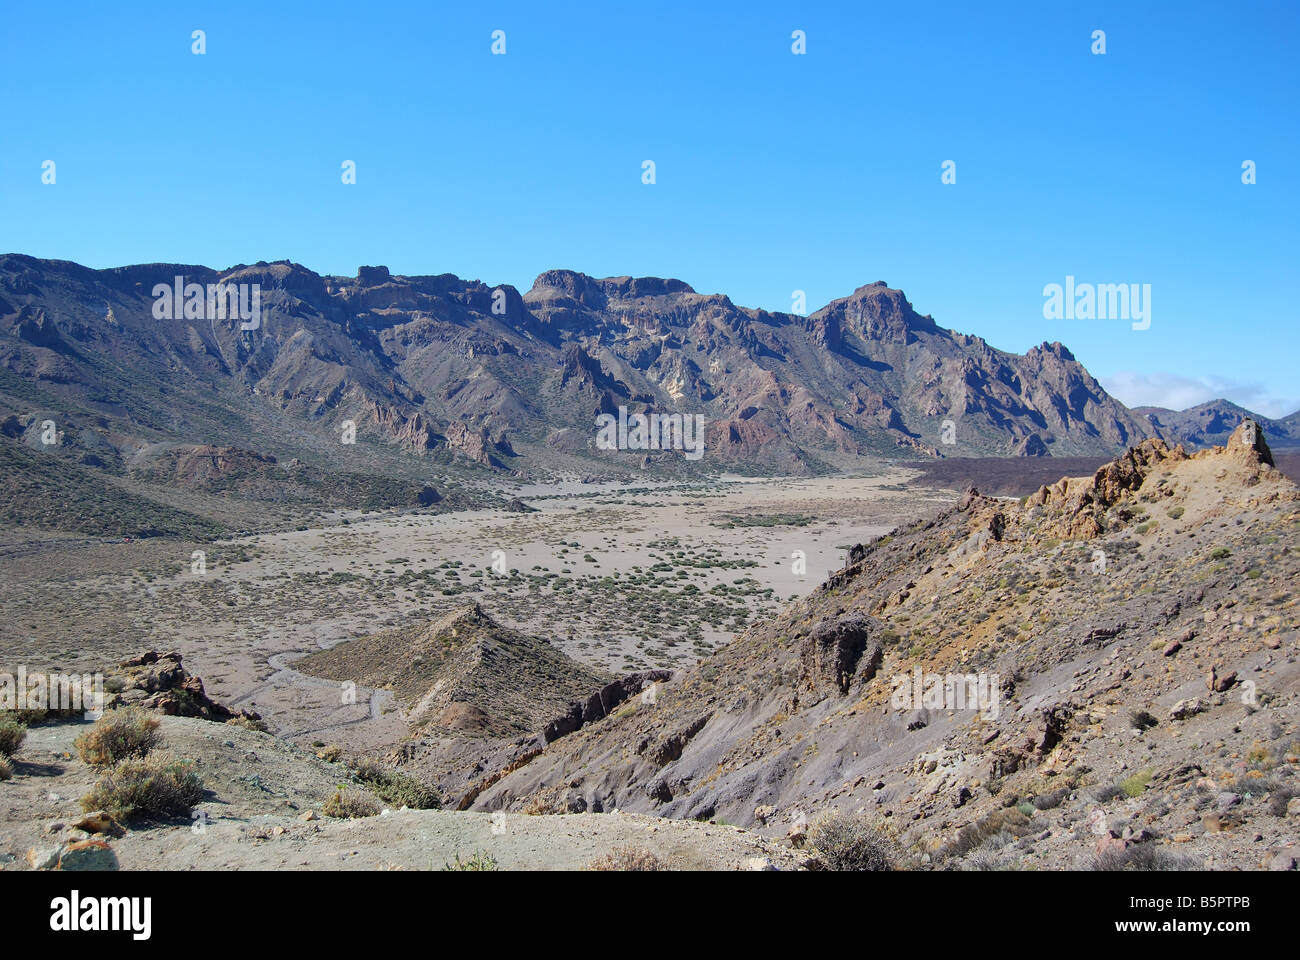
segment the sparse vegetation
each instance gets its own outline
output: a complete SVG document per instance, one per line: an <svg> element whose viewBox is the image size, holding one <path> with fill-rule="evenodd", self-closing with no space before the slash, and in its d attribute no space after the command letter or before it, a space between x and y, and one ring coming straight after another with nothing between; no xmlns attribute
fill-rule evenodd
<svg viewBox="0 0 1300 960"><path fill-rule="evenodd" d="M203 794L203 783L195 771L194 760L149 757L141 759L127 759L103 774L92 789L80 802L85 811L105 810L119 820L146 819L161 819L187 815Z"/></svg>
<svg viewBox="0 0 1300 960"><path fill-rule="evenodd" d="M340 787L335 793L326 800L322 807L322 813L328 817L340 819L358 819L376 816L380 813L380 807L374 800L361 792Z"/></svg>
<svg viewBox="0 0 1300 960"><path fill-rule="evenodd" d="M1152 776L1151 771L1144 771L1134 774L1121 781L1118 786L1126 797L1135 798L1145 792Z"/></svg>
<svg viewBox="0 0 1300 960"><path fill-rule="evenodd" d="M442 869L446 871L479 872L489 872L499 870L499 865L496 859L489 854L481 851L476 851L466 859L462 859L460 854L456 853L453 860L445 863Z"/></svg>
<svg viewBox="0 0 1300 960"><path fill-rule="evenodd" d="M632 872L663 871L668 869L667 865L651 851L630 845L626 845L615 849L590 863L590 869L597 871L621 871Z"/></svg>
<svg viewBox="0 0 1300 960"><path fill-rule="evenodd" d="M83 761L93 766L109 766L124 760L144 758L160 743L159 720L140 707L127 707L106 712L89 730L76 738L74 746Z"/></svg>
<svg viewBox="0 0 1300 960"><path fill-rule="evenodd" d="M396 808L406 807L410 809L440 809L442 800L439 792L434 788L406 774L386 768L376 761L369 759L358 759L351 764L354 775L382 800Z"/></svg>
<svg viewBox="0 0 1300 960"><path fill-rule="evenodd" d="M0 719L0 757L12 757L18 751L25 739L28 728L17 720L7 719Z"/></svg>
<svg viewBox="0 0 1300 960"><path fill-rule="evenodd" d="M819 863L826 869L834 871L889 871L894 869L897 853L894 841L884 833L866 815L837 813L831 815L814 826L809 838Z"/></svg>
<svg viewBox="0 0 1300 960"><path fill-rule="evenodd" d="M1199 869L1201 865L1193 858L1166 852L1150 843L1131 845L1119 851L1108 851L1095 857L1091 864L1091 869L1098 871L1185 871Z"/></svg>

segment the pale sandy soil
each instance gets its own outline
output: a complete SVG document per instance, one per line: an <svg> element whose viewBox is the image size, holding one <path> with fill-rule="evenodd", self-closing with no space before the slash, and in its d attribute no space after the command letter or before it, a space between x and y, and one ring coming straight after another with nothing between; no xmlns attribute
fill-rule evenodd
<svg viewBox="0 0 1300 960"><path fill-rule="evenodd" d="M0 587L9 616L0 628L5 658L34 667L92 670L145 649L178 650L217 700L262 714L276 733L301 743L336 742L356 751L382 748L403 739L407 727L390 694L360 689L348 703L337 685L294 672L291 662L308 652L477 600L499 623L554 640L567 654L613 674L656 666L687 667L754 619L771 616L793 597L807 595L843 562L844 549L939 507L949 496L900 488L911 472L897 469L875 477L726 482L650 489L574 484L525 490L537 512L471 511L434 515L386 513L343 517L326 527L259 535L207 546L205 571L191 571L191 544L88 544L0 558L14 572ZM730 519L780 516L812 518L806 525L724 526ZM657 584L602 579L646 573L658 563ZM493 573L494 560L519 573L513 577ZM803 551L807 567L794 573L794 552ZM689 582L700 591L683 597L677 592Z"/></svg>
<svg viewBox="0 0 1300 960"><path fill-rule="evenodd" d="M111 844L122 870L226 869L435 870L480 852L494 859L500 869L562 870L583 868L617 848L630 846L651 852L671 869L720 870L795 867L803 858L786 845L735 827L612 813L556 816L496 815L429 810L389 810L378 816L346 821L319 816L324 802L349 775L342 767L326 763L271 736L228 725L192 719L163 718L164 749L196 761L207 792L190 819L164 824L140 823ZM86 726L77 722L32 727L19 757L15 780L0 783L0 870L28 870L28 850L49 851L76 838L70 830L82 816L79 800L95 781L95 771L76 757L72 739Z"/></svg>

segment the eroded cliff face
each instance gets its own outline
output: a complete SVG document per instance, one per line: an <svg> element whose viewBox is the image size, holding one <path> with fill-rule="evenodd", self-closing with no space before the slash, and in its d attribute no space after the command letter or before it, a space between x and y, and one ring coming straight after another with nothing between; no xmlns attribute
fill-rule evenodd
<svg viewBox="0 0 1300 960"><path fill-rule="evenodd" d="M57 388L76 439L96 434L116 450L162 441L243 446L281 457L304 432L333 441L348 420L369 440L422 456L438 449L491 468L510 468L553 453L648 467L683 459L677 450L648 457L594 448L594 417L619 410L704 415L707 425L706 463L803 473L863 456L1109 455L1160 431L1152 419L1136 416L1110 397L1061 344L1043 344L1021 356L995 350L977 337L955 333L916 313L904 294L877 281L805 317L737 307L725 296L700 294L679 280L625 277L597 279L564 269L545 272L526 293L450 276L397 277L382 267L360 267L357 277L322 276L289 261L217 270L199 266L158 264L97 271L66 263L8 254L0 265L0 366L21 381ZM179 276L187 283L258 286L260 314L253 328L179 305L171 317L156 318L154 288ZM29 403L0 383L0 400L15 414L30 414Z"/></svg>

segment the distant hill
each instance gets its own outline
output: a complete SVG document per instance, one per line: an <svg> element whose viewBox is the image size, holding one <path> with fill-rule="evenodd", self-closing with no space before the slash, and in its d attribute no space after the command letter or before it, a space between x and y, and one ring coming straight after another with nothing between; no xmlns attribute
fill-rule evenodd
<svg viewBox="0 0 1300 960"><path fill-rule="evenodd" d="M506 736L533 733L566 710L573 701L584 699L610 681L566 656L545 641L502 627L474 603L425 624L384 632L346 642L296 661L295 669L320 677L394 692L413 728L469 735Z"/></svg>
<svg viewBox="0 0 1300 960"><path fill-rule="evenodd" d="M1275 449L1300 448L1300 411L1276 420L1260 416L1227 400L1218 399L1180 411L1156 407L1135 407L1132 412L1151 422L1162 435L1195 447L1221 445L1243 419L1250 418L1259 422L1271 447Z"/></svg>

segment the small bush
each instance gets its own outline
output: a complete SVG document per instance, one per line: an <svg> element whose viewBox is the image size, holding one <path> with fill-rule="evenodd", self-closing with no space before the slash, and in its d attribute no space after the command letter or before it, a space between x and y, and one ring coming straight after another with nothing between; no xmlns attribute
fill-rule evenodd
<svg viewBox="0 0 1300 960"><path fill-rule="evenodd" d="M1068 798L1071 792L1070 788L1063 787L1051 792L1034 797L1031 802L1034 808L1041 811L1054 809L1060 806L1063 801Z"/></svg>
<svg viewBox="0 0 1300 960"><path fill-rule="evenodd" d="M24 741L27 731L27 727L18 721L4 718L0 723L0 757L12 757L18 750Z"/></svg>
<svg viewBox="0 0 1300 960"><path fill-rule="evenodd" d="M994 838L998 844L1004 839L1000 835L1005 833L1016 839L1031 831L1033 827L1028 817L1015 807L1009 807L994 811L980 821L968 825L960 830L956 839L942 853L942 857L963 857L979 849Z"/></svg>
<svg viewBox="0 0 1300 960"><path fill-rule="evenodd" d="M668 870L667 865L654 854L646 849L628 845L614 849L591 863L589 869L597 871L620 871L635 872Z"/></svg>
<svg viewBox="0 0 1300 960"><path fill-rule="evenodd" d="M162 741L158 729L160 721L145 710L135 707L127 707L107 712L86 732L76 738L74 745L81 759L92 766L108 766L126 759L138 759L146 756Z"/></svg>
<svg viewBox="0 0 1300 960"><path fill-rule="evenodd" d="M1158 725L1158 719L1149 712L1145 710L1135 710L1130 712L1129 717L1130 724L1132 728L1140 731L1144 731Z"/></svg>
<svg viewBox="0 0 1300 960"><path fill-rule="evenodd" d="M1132 798L1140 796L1147 788L1152 776L1151 771L1144 771L1132 775L1121 781L1118 786L1125 796Z"/></svg>
<svg viewBox="0 0 1300 960"><path fill-rule="evenodd" d="M1295 797L1300 795L1300 789L1288 785L1274 788L1268 793L1268 811L1270 815L1277 817L1285 817L1287 813L1287 807L1290 800Z"/></svg>
<svg viewBox="0 0 1300 960"><path fill-rule="evenodd" d="M411 809L440 809L442 797L436 789L409 775L385 768L376 761L368 759L357 759L351 765L355 776L364 783L383 801L397 808L404 807Z"/></svg>
<svg viewBox="0 0 1300 960"><path fill-rule="evenodd" d="M13 774L11 765L8 759L4 756L0 754L0 781L5 781L11 779Z"/></svg>
<svg viewBox="0 0 1300 960"><path fill-rule="evenodd" d="M342 757L343 753L342 747L336 744L333 744L323 747L317 751L316 756L320 759L330 763L335 763Z"/></svg>
<svg viewBox="0 0 1300 960"><path fill-rule="evenodd" d="M323 805L322 811L325 816L342 819L355 819L375 816L380 813L380 806L369 797L357 791L339 789Z"/></svg>
<svg viewBox="0 0 1300 960"><path fill-rule="evenodd" d="M142 759L128 759L103 774L89 794L82 798L81 805L87 811L105 810L119 820L142 819L160 819L188 815L192 807L203 795L203 782L194 771L195 761L187 759L174 760L154 757Z"/></svg>
<svg viewBox="0 0 1300 960"><path fill-rule="evenodd" d="M1149 843L1132 845L1120 851L1108 851L1095 857L1091 865L1091 870L1102 871L1179 871L1198 870L1201 865L1194 858L1168 853Z"/></svg>
<svg viewBox="0 0 1300 960"><path fill-rule="evenodd" d="M835 813L814 826L810 834L810 840L820 862L826 869L834 871L893 871L896 852L893 841L878 830L866 815Z"/></svg>
<svg viewBox="0 0 1300 960"><path fill-rule="evenodd" d="M1123 795L1125 791L1118 786L1113 784L1097 788L1094 792L1094 797L1098 803L1104 804Z"/></svg>
<svg viewBox="0 0 1300 960"><path fill-rule="evenodd" d="M456 853L453 861L444 863L443 871L451 871L484 872L497 871L500 867L494 857L481 851L477 851L462 861L460 854Z"/></svg>
<svg viewBox="0 0 1300 960"><path fill-rule="evenodd" d="M269 732L269 726L262 720L253 718L240 714L230 718L226 723L244 728L251 731L264 733Z"/></svg>

